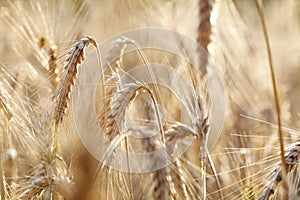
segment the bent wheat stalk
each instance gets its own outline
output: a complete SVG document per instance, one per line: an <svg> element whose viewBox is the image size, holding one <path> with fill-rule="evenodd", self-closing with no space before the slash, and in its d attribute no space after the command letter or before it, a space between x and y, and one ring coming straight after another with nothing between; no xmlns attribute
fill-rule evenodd
<svg viewBox="0 0 300 200"><path fill-rule="evenodd" d="M272 83L274 98L274 102L277 116L278 130L278 135L280 148L280 152L282 169L282 173L283 191L283 199L288 199L288 186L286 180L286 176L287 172L284 154L284 146L282 129L281 124L281 113L279 99L277 91L277 88L275 74L273 64L271 49L265 21L264 14L262 6L262 1L260 0L256 0L256 4L259 15L263 30L264 39L265 39L268 57L270 73L271 75Z"/></svg>
<svg viewBox="0 0 300 200"><path fill-rule="evenodd" d="M113 145L109 148L108 148L104 158L109 157L112 152L115 148L118 143L124 138L125 140L125 146L128 153L128 142L127 138L126 133L124 133L122 129L124 121L127 108L132 101L141 93L147 94L151 100L154 105L154 109L158 119L159 119L157 105L156 100L150 88L141 84L132 83L121 86L118 80L118 76L116 76L117 81L117 85L115 93L115 98L110 97L112 98L108 101L104 101L109 105L105 106L110 110L105 109L101 114L99 119L101 127L103 128L105 133ZM128 178L130 182L130 195L133 199L133 191L130 172L129 171L128 173ZM129 160L127 154L127 164L128 170L130 171L130 165ZM159 126L161 134L163 134L162 126Z"/></svg>

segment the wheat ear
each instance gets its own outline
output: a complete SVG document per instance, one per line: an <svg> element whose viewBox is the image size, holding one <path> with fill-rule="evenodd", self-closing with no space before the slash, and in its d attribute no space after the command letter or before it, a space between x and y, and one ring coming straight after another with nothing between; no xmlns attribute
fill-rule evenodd
<svg viewBox="0 0 300 200"><path fill-rule="evenodd" d="M208 56L206 52L208 52L208 46L211 41L210 37L212 32L210 19L212 10L213 2L215 0L199 0L199 16L200 22L198 28L198 32L197 41L205 51L199 50L200 64L200 71L202 76L203 76L207 73L206 66L208 62Z"/></svg>
<svg viewBox="0 0 300 200"><path fill-rule="evenodd" d="M168 199L174 196L171 190L171 186L173 185L172 181L172 177L170 175L170 171L169 166L167 166L162 169L153 172L152 179L153 190L150 191L150 196L152 196L154 200L155 199ZM143 99L144 105L145 103L146 117L147 121L151 121L149 122L155 121L159 118L156 114L153 103L148 98L144 96ZM146 151L147 152L153 152L157 150L158 146L158 141L153 141L156 139L154 138L144 138L142 141L142 146ZM158 156L160 155L153 155L155 156L151 159L155 166L159 160L165 160L165 158L161 157Z"/></svg>
<svg viewBox="0 0 300 200"><path fill-rule="evenodd" d="M170 171L169 167L166 167L162 169L155 172L154 175L154 199L160 199L165 200L171 198L175 199L174 198L174 190L172 193L171 188L175 188L173 187L171 187L172 182L172 178L169 171Z"/></svg>
<svg viewBox="0 0 300 200"><path fill-rule="evenodd" d="M162 169L153 172L152 181L153 187L153 191L152 193L153 199L160 199L165 200L175 196L175 190L170 188L174 188L172 178L170 175L170 170L169 166L167 166ZM147 152L153 152L157 150L157 142L153 141L152 138L146 138L142 141L143 147ZM153 160L152 162L156 162L159 160L165 160L165 158L163 157L158 157L161 155L154 155Z"/></svg>
<svg viewBox="0 0 300 200"><path fill-rule="evenodd" d="M32 113L33 116L28 126L30 126L31 133L36 139L34 145L38 150L38 157L39 162L33 165L33 169L30 173L30 176L19 179L16 191L12 195L12 199L52 199L55 195L60 197L62 193L65 197L69 197L72 195L68 191L73 189L73 185L71 180L71 176L68 168L62 157L57 154L56 133L54 123L51 123L51 117L47 115L42 119Z"/></svg>
<svg viewBox="0 0 300 200"><path fill-rule="evenodd" d="M278 166L275 170L271 178L271 180L269 184L267 185L262 193L259 197L258 199L261 200L267 200L271 198L274 194L278 187L278 186L282 181L282 164L278 164ZM300 152L300 142L293 144L287 155L285 156L285 160L287 172L288 173L292 172L297 166L299 164Z"/></svg>
<svg viewBox="0 0 300 200"><path fill-rule="evenodd" d="M64 71L62 76L58 84L54 97L56 101L56 105L54 111L54 119L56 127L62 120L66 110L69 97L71 91L71 87L74 83L75 78L77 73L77 66L80 65L85 58L84 55L84 51L86 47L90 44L93 44L97 48L97 44L94 38L87 36L87 37L82 39L78 42L73 45L73 47L69 53L69 57L67 58L67 62L65 66L64 67Z"/></svg>
<svg viewBox="0 0 300 200"><path fill-rule="evenodd" d="M121 132L120 128L124 119L127 106L141 93L143 93L148 94L151 99L155 105L156 105L156 101L150 89L140 84L130 83L131 84L127 84L121 89L116 91L117 96L116 97L113 101L112 99L110 112L109 112L107 117L103 118L102 117L104 117L104 115L102 115L101 119L105 119L107 120L105 130L106 135L112 140L116 135L121 134ZM157 107L155 106L155 112L158 113ZM159 128L162 129L162 127Z"/></svg>
<svg viewBox="0 0 300 200"><path fill-rule="evenodd" d="M100 116L100 121L101 127L105 129L104 131L109 139L113 143L112 148L115 149L115 141L119 142L118 138L126 135L123 134L122 127L125 117L126 110L128 106L140 93L144 93L148 95L156 106L156 101L150 89L143 85L134 83L126 84L122 86L119 82L119 85L115 91L115 98L109 101L105 102L111 105L106 107L111 109L109 111L105 110ZM133 199L133 190L131 180L131 176L128 171L128 177L130 184L130 195ZM112 149L108 147L105 157L110 155ZM128 153L128 141L126 136L125 139L125 145ZM129 159L127 157L127 166L129 170L130 168ZM113 91L109 90L109 94ZM157 107L155 110L157 111ZM115 78L118 79L118 77Z"/></svg>

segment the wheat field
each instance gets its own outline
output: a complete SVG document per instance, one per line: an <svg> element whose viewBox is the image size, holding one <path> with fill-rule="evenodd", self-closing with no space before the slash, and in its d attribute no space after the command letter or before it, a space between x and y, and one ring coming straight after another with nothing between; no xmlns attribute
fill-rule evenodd
<svg viewBox="0 0 300 200"><path fill-rule="evenodd" d="M0 0L0 150L0 199L151 199L214 199L235 200L300 199L300 174L298 170L300 154L300 78L300 0L163 0L159 1L139 0Z"/></svg>

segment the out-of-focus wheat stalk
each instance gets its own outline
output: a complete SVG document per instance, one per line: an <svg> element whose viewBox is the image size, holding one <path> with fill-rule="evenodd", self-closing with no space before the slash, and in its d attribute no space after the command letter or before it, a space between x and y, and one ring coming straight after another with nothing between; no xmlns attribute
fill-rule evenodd
<svg viewBox="0 0 300 200"><path fill-rule="evenodd" d="M207 73L207 69L206 69L208 62L208 55L206 54L208 51L208 45L210 44L211 40L212 29L211 18L211 14L213 7L214 0L199 0L199 23L198 30L197 41L205 51L204 53L203 50L199 50L199 62L200 64L199 69L203 76Z"/></svg>
<svg viewBox="0 0 300 200"><path fill-rule="evenodd" d="M286 180L286 176L287 172L285 159L284 154L284 145L282 129L281 124L281 113L279 99L277 90L277 86L273 64L271 49L265 21L264 14L262 6L262 1L260 0L256 0L256 3L263 29L264 36L267 48L269 64L270 71L271 75L273 91L274 95L274 100L277 117L278 129L278 135L280 147L281 162L282 168L282 179L284 191L283 195L283 199L288 199L288 186Z"/></svg>
<svg viewBox="0 0 300 200"><path fill-rule="evenodd" d="M56 71L58 70L57 61L57 57L56 53L57 49L57 46L53 45L49 48L49 57L50 57L48 61L49 65L49 77L53 90L57 88L58 76L57 72Z"/></svg>
<svg viewBox="0 0 300 200"><path fill-rule="evenodd" d="M37 122L30 123L32 130L32 136L35 136L36 140L34 146L39 151L37 155L39 161L36 166L32 166L31 172L28 177L24 177L18 181L17 189L12 193L12 199L37 199L41 198L52 199L56 195L60 193L66 197L71 196L72 184L71 177L69 173L69 170L63 159L57 155L57 151L56 142L57 139L54 128L54 124L48 124L51 120L49 115L40 121L37 117ZM34 127L32 123L36 123Z"/></svg>

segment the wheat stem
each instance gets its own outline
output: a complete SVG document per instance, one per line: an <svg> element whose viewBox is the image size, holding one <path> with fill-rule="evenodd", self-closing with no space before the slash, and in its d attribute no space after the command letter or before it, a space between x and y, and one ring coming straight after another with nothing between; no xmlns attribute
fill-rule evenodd
<svg viewBox="0 0 300 200"><path fill-rule="evenodd" d="M218 175L212 159L210 154L207 149L207 156L209 165L212 171L215 178L217 184L217 188L219 192L219 195L222 200L224 199L224 196L222 191L220 182L219 177L219 175Z"/></svg>
<svg viewBox="0 0 300 200"><path fill-rule="evenodd" d="M267 27L265 21L264 14L262 6L262 1L260 0L256 0L256 4L258 11L263 30L264 37L265 39L268 57L270 73L271 73L272 84L273 90L275 107L277 116L278 130L278 135L280 146L281 163L282 167L282 173L283 193L283 197L284 199L288 199L288 186L286 180L287 169L286 169L284 145L282 129L281 124L281 116L280 105L278 96L277 89L275 74L273 64L271 49L270 45L269 38L267 31Z"/></svg>
<svg viewBox="0 0 300 200"><path fill-rule="evenodd" d="M3 171L2 165L3 167L2 155L2 151L0 151L1 155L0 156L0 177L1 175L0 180L0 184L1 192L0 190L1 194L1 199L5 200L3 199L5 199L5 193L6 195L5 188L5 184L4 180L5 182Z"/></svg>

